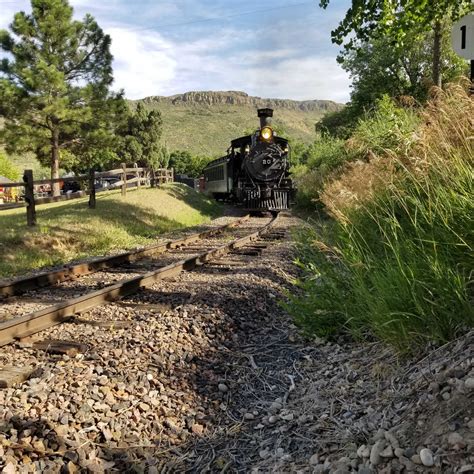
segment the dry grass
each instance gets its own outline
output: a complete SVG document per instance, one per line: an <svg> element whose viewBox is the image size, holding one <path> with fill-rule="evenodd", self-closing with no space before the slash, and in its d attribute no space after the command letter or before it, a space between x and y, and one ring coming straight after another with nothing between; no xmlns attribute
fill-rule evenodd
<svg viewBox="0 0 474 474"><path fill-rule="evenodd" d="M385 150L381 153L377 154L370 150L367 151L366 160L347 164L344 170L330 177L326 182L320 199L331 215L343 221L348 210L356 208L372 200L377 191L396 185L397 178L407 172L418 178L422 177L434 167L442 167L449 171L451 157L454 150L456 155L460 153L469 159L473 158L474 102L467 92L465 82L449 85L445 91L433 86L431 93L432 98L420 114L423 122L409 138L399 137L405 141L404 148L399 147L395 150ZM361 147L357 139L350 139L346 145L352 149Z"/></svg>

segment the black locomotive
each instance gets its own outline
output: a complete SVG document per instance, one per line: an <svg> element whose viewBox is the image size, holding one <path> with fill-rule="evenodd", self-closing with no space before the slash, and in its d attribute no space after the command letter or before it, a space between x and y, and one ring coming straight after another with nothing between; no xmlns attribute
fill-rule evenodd
<svg viewBox="0 0 474 474"><path fill-rule="evenodd" d="M289 161L290 151L288 141L276 135L271 125L272 109L258 109L258 116L260 120L260 128L254 134L245 136L232 140L226 156L210 162L203 171L204 179L204 192L218 199L230 200L243 205L246 209L254 211L277 211L288 209L293 192L292 181L289 177Z"/></svg>

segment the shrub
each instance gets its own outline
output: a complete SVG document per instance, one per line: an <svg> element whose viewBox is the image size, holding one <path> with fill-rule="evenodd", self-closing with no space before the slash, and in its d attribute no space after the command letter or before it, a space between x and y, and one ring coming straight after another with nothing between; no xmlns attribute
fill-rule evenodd
<svg viewBox="0 0 474 474"><path fill-rule="evenodd" d="M316 141L305 150L302 154L302 160L305 165L296 166L292 169L298 190L297 199L297 204L302 207L309 208L321 208L320 197L320 193L323 189L326 182L330 177L333 178L338 169L347 161L352 158L345 148L343 140L326 137Z"/></svg>
<svg viewBox="0 0 474 474"><path fill-rule="evenodd" d="M396 153L403 153L411 146L413 139L413 133L419 124L419 120L418 116L413 108L404 108L397 106L393 100L385 95L377 101L374 110L367 114L363 119L359 120L352 136L347 143L348 147L361 158L369 158L375 155L383 155L390 151Z"/></svg>
<svg viewBox="0 0 474 474"><path fill-rule="evenodd" d="M0 151L0 175L15 181L19 180L21 174L18 168L9 160L5 154Z"/></svg>

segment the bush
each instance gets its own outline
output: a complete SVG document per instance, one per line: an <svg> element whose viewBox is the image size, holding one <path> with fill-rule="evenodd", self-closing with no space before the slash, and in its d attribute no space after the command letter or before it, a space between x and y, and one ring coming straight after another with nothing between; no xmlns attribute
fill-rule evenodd
<svg viewBox="0 0 474 474"><path fill-rule="evenodd" d="M357 121L362 112L351 103L341 109L342 110L326 113L320 121L315 124L315 130L325 137L331 137L335 138L346 139L350 136L357 124Z"/></svg>
<svg viewBox="0 0 474 474"><path fill-rule="evenodd" d="M170 153L169 160L169 166L174 168L176 174L185 174L189 176L189 177L198 178L202 175L202 171L209 161L211 161L211 158L203 156L197 155L193 155L188 151L174 151Z"/></svg>
<svg viewBox="0 0 474 474"><path fill-rule="evenodd" d="M297 197L297 203L300 207L321 209L320 194L324 187L325 182L347 161L351 159L351 155L346 150L343 140L331 138L322 138L306 148L302 155L302 160L304 165L295 166L292 170L298 190Z"/></svg>
<svg viewBox="0 0 474 474"><path fill-rule="evenodd" d="M403 352L413 351L428 341L442 343L453 338L463 329L474 325L472 278L474 240L472 231L473 195L474 190L472 168L474 157L472 138L474 126L474 103L462 88L454 86L432 99L421 116L423 120L417 131L417 140L410 143L396 140L391 133L379 133L380 127L365 126L365 143L374 143L378 151L392 150L382 158L391 164L391 178L388 183L380 182L364 200L333 203L333 214L337 219L331 227L305 231L300 237L300 263L307 276L299 283L303 295L291 297L289 308L296 320L307 332L331 337L345 330L357 337L377 337L393 345ZM353 181L374 172L374 160L359 164L358 176L351 166L339 180L352 174Z"/></svg>
<svg viewBox="0 0 474 474"><path fill-rule="evenodd" d="M13 181L19 181L21 173L19 169L9 160L5 154L0 151L0 176L3 176Z"/></svg>
<svg viewBox="0 0 474 474"><path fill-rule="evenodd" d="M385 94L381 99L377 101L375 108L361 120L359 120L352 136L348 141L348 145L352 151L362 158L369 158L374 155L383 155L390 151L396 153L403 153L412 145L413 133L419 124L418 116L414 110L410 108L403 108L396 105L395 102Z"/></svg>

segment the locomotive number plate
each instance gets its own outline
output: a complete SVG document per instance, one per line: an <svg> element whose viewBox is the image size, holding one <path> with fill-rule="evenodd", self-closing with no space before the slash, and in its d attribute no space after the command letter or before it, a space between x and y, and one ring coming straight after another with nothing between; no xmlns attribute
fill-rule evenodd
<svg viewBox="0 0 474 474"><path fill-rule="evenodd" d="M260 194L259 190L248 190L247 193L248 199L258 199L260 198Z"/></svg>

